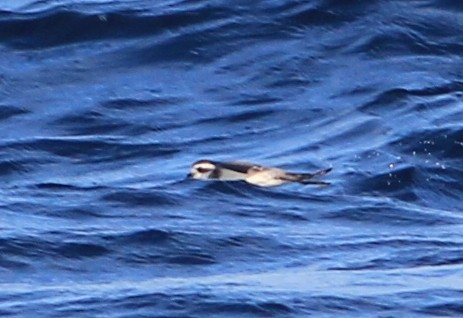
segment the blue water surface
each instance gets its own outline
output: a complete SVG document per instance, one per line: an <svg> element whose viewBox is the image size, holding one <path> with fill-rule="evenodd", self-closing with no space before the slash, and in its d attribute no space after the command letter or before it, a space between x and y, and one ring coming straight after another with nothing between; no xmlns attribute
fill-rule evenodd
<svg viewBox="0 0 463 318"><path fill-rule="evenodd" d="M315 0L230 1L183 0L3 0L0 8L0 317L462 317L463 313L463 6L461 0L371 0L367 1ZM317 187L292 184L274 188L259 188L243 182L203 182L184 179L192 162L206 158L216 160L243 160L305 172L331 167L333 171L324 178L331 186Z"/></svg>

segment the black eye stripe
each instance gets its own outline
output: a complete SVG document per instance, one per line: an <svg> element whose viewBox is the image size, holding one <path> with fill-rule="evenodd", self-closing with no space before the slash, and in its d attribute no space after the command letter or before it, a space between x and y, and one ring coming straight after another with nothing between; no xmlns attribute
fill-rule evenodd
<svg viewBox="0 0 463 318"><path fill-rule="evenodd" d="M197 168L197 171L201 173L205 173L211 171L212 169L203 168L199 167L201 168Z"/></svg>

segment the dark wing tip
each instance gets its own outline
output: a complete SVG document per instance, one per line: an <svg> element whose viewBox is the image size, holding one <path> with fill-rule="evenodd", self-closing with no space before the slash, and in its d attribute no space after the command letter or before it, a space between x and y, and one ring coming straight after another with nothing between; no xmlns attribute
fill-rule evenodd
<svg viewBox="0 0 463 318"><path fill-rule="evenodd" d="M328 169L321 170L313 174L313 177L323 176L327 174L332 171L333 168L326 168Z"/></svg>
<svg viewBox="0 0 463 318"><path fill-rule="evenodd" d="M302 180L298 182L305 185L314 185L323 186L327 186L331 185L331 183L322 181L305 180Z"/></svg>

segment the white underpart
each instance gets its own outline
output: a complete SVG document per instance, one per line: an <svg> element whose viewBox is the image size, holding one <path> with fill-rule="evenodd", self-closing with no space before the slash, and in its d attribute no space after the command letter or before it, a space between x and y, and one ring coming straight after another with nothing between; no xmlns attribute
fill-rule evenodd
<svg viewBox="0 0 463 318"><path fill-rule="evenodd" d="M245 173L235 171L228 169L226 169L222 168L221 171L220 180L229 181L244 180L247 178L247 174Z"/></svg>
<svg viewBox="0 0 463 318"><path fill-rule="evenodd" d="M272 169L263 169L259 171L254 171L250 172L248 177L246 178L246 182L259 186L264 187L277 186L287 182L278 178L286 174L282 169L270 168Z"/></svg>

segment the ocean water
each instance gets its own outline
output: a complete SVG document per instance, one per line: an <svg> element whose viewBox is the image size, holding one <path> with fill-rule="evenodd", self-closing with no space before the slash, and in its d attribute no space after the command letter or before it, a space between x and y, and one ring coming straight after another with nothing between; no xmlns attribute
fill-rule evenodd
<svg viewBox="0 0 463 318"><path fill-rule="evenodd" d="M222 0L1 0L0 8L0 317L463 317L463 5L461 0L304 0L233 1ZM241 182L204 182L184 179L192 162L205 158L216 160L243 160L308 172L332 166L333 171L324 178L331 186L317 187L295 184L263 189Z"/></svg>

